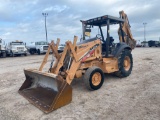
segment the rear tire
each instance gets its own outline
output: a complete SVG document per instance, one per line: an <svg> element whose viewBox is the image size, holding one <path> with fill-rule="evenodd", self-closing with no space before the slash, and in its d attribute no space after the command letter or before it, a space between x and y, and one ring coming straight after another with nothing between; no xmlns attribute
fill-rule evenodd
<svg viewBox="0 0 160 120"><path fill-rule="evenodd" d="M121 78L124 77L126 77L130 75L132 70L133 64L133 60L132 56L131 51L130 51L126 49L124 49L121 53L118 58L118 63L119 71L115 72L115 75Z"/></svg>
<svg viewBox="0 0 160 120"><path fill-rule="evenodd" d="M35 52L32 50L29 51L32 56Z"/></svg>
<svg viewBox="0 0 160 120"><path fill-rule="evenodd" d="M91 90L97 90L103 85L104 79L104 74L102 70L98 67L94 66L95 67L88 68L85 73L83 77L84 82L86 87Z"/></svg>

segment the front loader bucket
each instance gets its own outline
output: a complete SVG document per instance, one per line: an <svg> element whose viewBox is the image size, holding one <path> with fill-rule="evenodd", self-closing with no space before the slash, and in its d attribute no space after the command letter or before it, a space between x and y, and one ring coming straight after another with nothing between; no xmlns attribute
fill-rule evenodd
<svg viewBox="0 0 160 120"><path fill-rule="evenodd" d="M56 76L55 74L49 73L45 73L34 69L30 69L28 70L24 70L24 74L25 72L26 79L23 84L19 90L19 93L32 103L34 105L46 113L50 112L67 104L71 102L72 98L72 89L70 85L60 76Z"/></svg>

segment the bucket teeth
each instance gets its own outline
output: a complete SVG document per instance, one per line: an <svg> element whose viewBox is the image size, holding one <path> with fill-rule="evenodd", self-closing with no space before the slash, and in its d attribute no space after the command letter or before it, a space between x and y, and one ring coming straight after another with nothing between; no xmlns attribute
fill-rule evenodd
<svg viewBox="0 0 160 120"><path fill-rule="evenodd" d="M27 100L40 109L44 112L47 113L52 111L67 104L71 102L72 98L72 89L70 85L60 76L55 75L51 73L46 73L35 70L29 69L31 70L24 70L24 71L26 78L26 79L23 84L19 90L19 93L27 99Z"/></svg>

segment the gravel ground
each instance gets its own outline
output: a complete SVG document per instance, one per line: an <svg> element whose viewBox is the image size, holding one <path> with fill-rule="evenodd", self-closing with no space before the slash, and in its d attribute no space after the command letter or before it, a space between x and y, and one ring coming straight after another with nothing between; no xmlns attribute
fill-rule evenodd
<svg viewBox="0 0 160 120"><path fill-rule="evenodd" d="M24 68L38 68L44 56L45 55L36 55L24 57L4 58L6 59L1 58L0 61L0 120L37 120L72 120L80 120L84 119L89 120L148 120L160 120L160 48L137 48L132 52L133 56L134 62L132 74L129 77L121 79L111 75L106 74L104 83L101 89L94 91L90 91L85 88L84 84L81 79L77 79L73 81L72 85L73 91L73 98L71 103L48 114L45 114L37 108L31 104L17 92L20 87L24 81L25 77L23 71ZM47 63L45 70L49 65Z"/></svg>

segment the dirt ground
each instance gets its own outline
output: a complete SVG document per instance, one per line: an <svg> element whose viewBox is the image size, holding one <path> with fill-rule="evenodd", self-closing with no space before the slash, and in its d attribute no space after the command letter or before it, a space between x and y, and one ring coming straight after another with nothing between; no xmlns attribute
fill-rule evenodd
<svg viewBox="0 0 160 120"><path fill-rule="evenodd" d="M120 79L112 75L105 75L105 80L103 85L100 90L94 91L90 91L86 89L82 80L78 79L74 80L72 84L73 91L73 95L72 102L69 104L48 114L45 114L37 108L31 104L17 92L20 87L24 81L25 77L23 71L24 68L38 68L44 56L45 55L36 55L24 57L11 57L3 59L2 57L0 60L0 120L37 120L84 120L82 119L91 120L160 120L160 48L137 48L131 53L133 54L134 62L132 73L129 77ZM46 68L50 66L47 64Z"/></svg>

